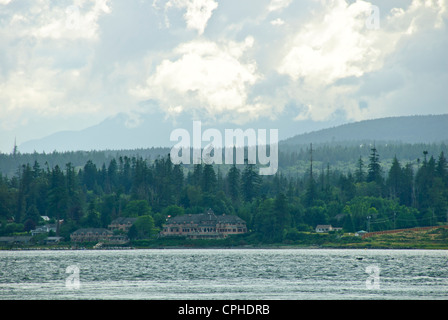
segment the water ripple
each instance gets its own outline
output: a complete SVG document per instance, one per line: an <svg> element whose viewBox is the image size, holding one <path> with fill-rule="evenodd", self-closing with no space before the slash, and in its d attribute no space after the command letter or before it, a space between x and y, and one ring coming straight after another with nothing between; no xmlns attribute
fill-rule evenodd
<svg viewBox="0 0 448 320"><path fill-rule="evenodd" d="M171 250L63 251L0 251L0 299L290 299L295 300L318 299L448 299L448 251L414 250L335 250L313 249L281 249L277 250L247 249L219 250L215 249L185 250ZM78 269L79 289L66 284L66 279L74 274L66 272L67 266L76 265ZM376 266L378 273L373 275L366 272L368 266ZM372 288L365 282L370 280L378 282L378 287Z"/></svg>

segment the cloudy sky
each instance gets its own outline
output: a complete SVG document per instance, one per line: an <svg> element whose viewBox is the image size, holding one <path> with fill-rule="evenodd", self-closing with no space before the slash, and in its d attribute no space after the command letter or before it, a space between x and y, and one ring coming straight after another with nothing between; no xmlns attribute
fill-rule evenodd
<svg viewBox="0 0 448 320"><path fill-rule="evenodd" d="M324 122L337 118L348 122L381 117L422 114L448 113L448 0L377 0L371 1L337 0L54 0L0 0L0 151L10 153L16 136L19 143L63 130L80 130L119 113L129 114L137 126L139 117L155 108L169 116L187 113L217 121L230 121L241 124L253 119L279 117L286 109L294 111L290 121L309 120Z"/></svg>

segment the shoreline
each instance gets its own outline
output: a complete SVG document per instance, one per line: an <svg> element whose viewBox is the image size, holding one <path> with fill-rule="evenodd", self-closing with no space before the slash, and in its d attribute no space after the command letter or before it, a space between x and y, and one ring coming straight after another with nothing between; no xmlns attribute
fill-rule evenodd
<svg viewBox="0 0 448 320"><path fill-rule="evenodd" d="M12 243L0 246L0 250L9 251L32 250L122 250L157 249L163 250L170 249L260 249L271 249L379 249L438 250L448 250L448 229L444 227L429 231L427 230L407 230L401 232L378 234L373 234L369 237L365 238L355 237L317 237L304 233L303 239L287 240L276 243L264 243L250 236L244 238L238 237L229 237L223 240L195 239L145 239L132 241L120 244L89 242L78 243L64 242L47 244L41 243Z"/></svg>
<svg viewBox="0 0 448 320"><path fill-rule="evenodd" d="M74 248L68 247L27 247L5 248L0 248L0 251L122 251L145 250L196 250L200 249L209 250L271 250L269 249L278 250L302 249L309 250L327 250L331 249L338 250L448 250L448 246L423 246L419 247L403 246L336 246L327 246L309 245L305 246L297 245L267 245L265 246L176 246L132 247L111 247L109 248L105 247L101 248L85 247Z"/></svg>

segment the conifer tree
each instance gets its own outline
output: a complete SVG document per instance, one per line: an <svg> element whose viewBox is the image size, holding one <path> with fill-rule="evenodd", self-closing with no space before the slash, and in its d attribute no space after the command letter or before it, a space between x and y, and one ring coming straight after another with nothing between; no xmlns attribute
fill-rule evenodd
<svg viewBox="0 0 448 320"><path fill-rule="evenodd" d="M395 198L399 196L403 179L401 166L398 160L395 155L393 160L392 165L389 171L388 177L386 183L389 193L390 197Z"/></svg>
<svg viewBox="0 0 448 320"><path fill-rule="evenodd" d="M379 159L379 155L375 146L371 149L371 153L369 159L368 171L367 178L367 182L375 182L381 185L382 185L383 182L382 173L381 167Z"/></svg>
<svg viewBox="0 0 448 320"><path fill-rule="evenodd" d="M361 156L360 156L357 163L357 168L355 172L356 183L357 182L364 182L365 180L364 163Z"/></svg>
<svg viewBox="0 0 448 320"><path fill-rule="evenodd" d="M226 189L228 194L234 203L239 201L240 199L241 185L241 176L240 171L236 166L234 163L233 165L230 169L227 175L226 183L227 187Z"/></svg>
<svg viewBox="0 0 448 320"><path fill-rule="evenodd" d="M445 185L446 186L448 187L448 163L446 159L443 151L442 151L439 156L436 169L436 173L439 178L441 178L441 179Z"/></svg>
<svg viewBox="0 0 448 320"><path fill-rule="evenodd" d="M203 192L207 193L211 193L215 192L216 189L217 179L215 172L212 165L210 164L205 164L203 168L203 170L201 180L201 187Z"/></svg>
<svg viewBox="0 0 448 320"><path fill-rule="evenodd" d="M261 179L256 169L254 164L250 164L246 162L244 170L242 174L242 190L245 201L251 202L255 197L257 197L261 182Z"/></svg>

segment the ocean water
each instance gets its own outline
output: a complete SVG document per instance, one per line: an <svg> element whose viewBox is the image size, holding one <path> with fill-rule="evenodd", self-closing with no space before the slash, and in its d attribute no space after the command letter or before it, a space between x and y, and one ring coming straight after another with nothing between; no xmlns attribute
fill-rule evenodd
<svg viewBox="0 0 448 320"><path fill-rule="evenodd" d="M363 250L315 249L153 249L147 250L84 250L0 251L0 300L32 300L36 299L65 300L87 299L98 300L122 299L131 300L219 300L311 300L377 299L448 300L448 250Z"/></svg>

